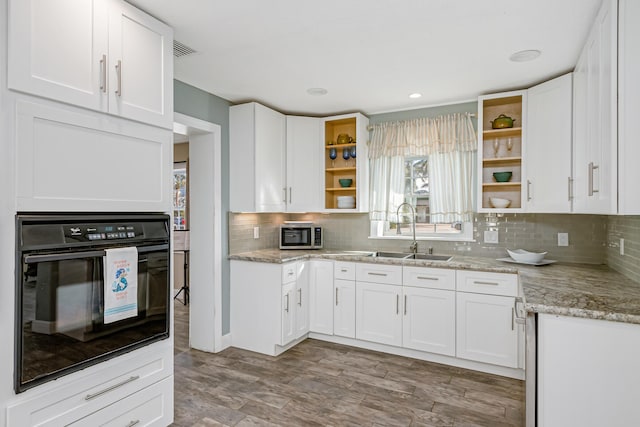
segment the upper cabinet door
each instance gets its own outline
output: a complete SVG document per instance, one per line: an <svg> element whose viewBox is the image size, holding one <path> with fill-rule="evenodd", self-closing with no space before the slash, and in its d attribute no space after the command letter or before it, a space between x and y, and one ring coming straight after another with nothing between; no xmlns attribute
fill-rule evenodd
<svg viewBox="0 0 640 427"><path fill-rule="evenodd" d="M540 213L567 213L571 211L571 157L572 127L572 74L567 74L534 87L528 90L527 129L527 139L529 148L526 159L527 185L526 211Z"/></svg>
<svg viewBox="0 0 640 427"><path fill-rule="evenodd" d="M172 53L173 39L172 29L159 21L124 2L114 1L110 3L109 24L109 112L135 120L171 128L173 120L173 57Z"/></svg>
<svg viewBox="0 0 640 427"><path fill-rule="evenodd" d="M287 193L287 211L294 212L317 212L321 210L321 186L322 170L318 159L323 153L318 143L320 139L320 119L310 117L286 116L286 171Z"/></svg>
<svg viewBox="0 0 640 427"><path fill-rule="evenodd" d="M123 1L117 0L10 0L8 86L12 89L97 111L106 112L134 120L170 129L173 122L173 65L171 28Z"/></svg>
<svg viewBox="0 0 640 427"><path fill-rule="evenodd" d="M617 0L604 0L592 27L576 67L576 80L574 100L575 119L574 130L574 175L576 180L574 187L574 211L578 213L609 214L617 214L617 141Z"/></svg>
<svg viewBox="0 0 640 427"><path fill-rule="evenodd" d="M8 52L9 56L8 83L9 88L95 110L106 111L107 106L106 67L108 42L107 37L107 4L105 0L60 0L56 1L34 0L9 0L9 17Z"/></svg>

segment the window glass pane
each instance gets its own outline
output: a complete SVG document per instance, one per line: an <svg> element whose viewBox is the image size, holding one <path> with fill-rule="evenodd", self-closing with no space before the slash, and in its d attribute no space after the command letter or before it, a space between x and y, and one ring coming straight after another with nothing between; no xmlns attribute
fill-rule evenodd
<svg viewBox="0 0 640 427"><path fill-rule="evenodd" d="M187 200L187 179L186 162L174 163L173 182L173 207L174 229L179 230L186 230L187 228L186 216Z"/></svg>

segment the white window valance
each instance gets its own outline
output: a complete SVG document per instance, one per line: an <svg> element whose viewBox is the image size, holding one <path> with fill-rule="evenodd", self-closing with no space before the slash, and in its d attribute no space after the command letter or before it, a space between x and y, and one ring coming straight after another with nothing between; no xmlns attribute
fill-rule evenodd
<svg viewBox="0 0 640 427"><path fill-rule="evenodd" d="M421 118L404 121L387 122L373 125L371 140L369 147L369 159L375 159L380 157L411 156L427 156L434 153L443 153L477 151L477 143L476 134L468 113L457 113L431 118Z"/></svg>

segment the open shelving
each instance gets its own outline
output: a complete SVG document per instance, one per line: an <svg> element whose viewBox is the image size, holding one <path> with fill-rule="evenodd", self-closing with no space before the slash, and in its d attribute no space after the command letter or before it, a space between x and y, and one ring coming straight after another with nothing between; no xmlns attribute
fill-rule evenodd
<svg viewBox="0 0 640 427"><path fill-rule="evenodd" d="M356 158L343 159L342 154L345 149L350 150L357 145L357 128L356 117L349 117L333 120L326 120L325 125L325 209L338 209L338 196L353 196L357 205L357 173L359 157L356 150ZM352 138L354 142L341 144L336 143L339 134L345 134ZM352 184L348 187L342 187L339 182L340 179L352 179ZM336 149L337 153L337 158L332 161L329 156L330 149Z"/></svg>
<svg viewBox="0 0 640 427"><path fill-rule="evenodd" d="M479 97L479 153L479 211L517 211L523 208L523 192L526 192L526 185L522 182L523 176L523 156L524 150L523 137L525 124L523 123L525 99L525 93L521 91ZM502 114L514 119L514 126L510 128L492 129L492 122ZM497 182L493 176L494 172L508 172L513 172L509 182ZM495 208L491 203L490 198L507 199L511 202L507 208Z"/></svg>

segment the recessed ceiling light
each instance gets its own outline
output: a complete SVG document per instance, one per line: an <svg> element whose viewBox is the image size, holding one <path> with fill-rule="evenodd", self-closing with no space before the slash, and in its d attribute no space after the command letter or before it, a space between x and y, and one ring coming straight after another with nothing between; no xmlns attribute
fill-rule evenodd
<svg viewBox="0 0 640 427"><path fill-rule="evenodd" d="M327 94L328 93L327 89L323 88L311 88L307 89L307 91L308 94L314 96L322 96Z"/></svg>
<svg viewBox="0 0 640 427"><path fill-rule="evenodd" d="M512 54L509 59L514 62L524 62L533 60L537 58L541 55L541 50L524 50Z"/></svg>
<svg viewBox="0 0 640 427"><path fill-rule="evenodd" d="M409 98L416 99L421 97L423 95L420 93L413 93L409 95Z"/></svg>

